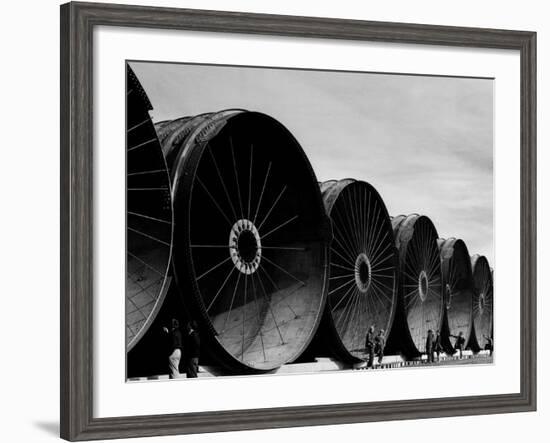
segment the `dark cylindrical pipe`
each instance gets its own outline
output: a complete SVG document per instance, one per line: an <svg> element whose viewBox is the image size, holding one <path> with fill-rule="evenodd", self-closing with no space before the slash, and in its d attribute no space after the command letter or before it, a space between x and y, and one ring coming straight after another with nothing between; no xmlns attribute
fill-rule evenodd
<svg viewBox="0 0 550 443"><path fill-rule="evenodd" d="M488 338L492 338L493 332L493 276L487 258L476 254L471 259L474 287L473 318L473 326L478 345L483 347L488 342Z"/></svg>
<svg viewBox="0 0 550 443"><path fill-rule="evenodd" d="M170 281L169 271L173 228L173 218L170 194L170 180L167 168L155 130L149 114L152 107L139 81L129 66L127 66L127 201L127 232L126 323L126 343L128 352L138 343L154 321L163 303Z"/></svg>
<svg viewBox="0 0 550 443"><path fill-rule="evenodd" d="M392 222L395 244L399 252L400 278L399 287L399 302L400 311L397 317L404 323L395 329L397 333L392 332L392 347L399 347L401 352L409 356L413 356L425 352L426 340L428 331L440 332L443 321L443 306L441 268L439 253L437 242L438 235L434 225L427 216L415 214L392 217Z"/></svg>
<svg viewBox="0 0 550 443"><path fill-rule="evenodd" d="M465 244L462 240L454 238L440 239L438 241L440 249L443 280L443 292L445 301L446 313L448 328L448 335L451 339L447 345L447 352L453 352L450 343L456 342L458 336L462 334L467 345L470 341L470 337L472 330L472 316L474 293L474 284L470 256L467 248ZM477 342L472 335L473 347L477 347Z"/></svg>
<svg viewBox="0 0 550 443"><path fill-rule="evenodd" d="M368 328L374 325L377 334L381 329L385 340L393 323L397 296L397 256L393 241L393 234L390 219L383 200L373 186L366 182L350 179L325 181L320 186L326 211L332 222L333 237L331 248L330 276L327 303L317 345L322 353L321 346L332 356L344 362L351 363L358 362L364 356L365 338Z"/></svg>
<svg viewBox="0 0 550 443"><path fill-rule="evenodd" d="M214 364L234 373L269 371L297 358L307 346L317 328L325 305L330 232L330 222L326 216L316 179L308 160L298 142L281 123L264 114L239 110L229 110L161 123L159 134L171 173L175 223L173 265L179 295L188 316L199 322L203 336L205 357Z"/></svg>

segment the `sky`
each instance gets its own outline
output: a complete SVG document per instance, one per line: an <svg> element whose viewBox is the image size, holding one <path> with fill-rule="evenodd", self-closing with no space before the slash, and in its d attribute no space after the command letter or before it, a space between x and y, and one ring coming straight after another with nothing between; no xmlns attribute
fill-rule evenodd
<svg viewBox="0 0 550 443"><path fill-rule="evenodd" d="M289 129L307 154L319 181L351 177L369 182L379 191L391 215L418 213L430 216L441 238L456 237L464 240L471 254L484 255L494 264L493 218L493 80L487 79L303 70L271 68L132 62L131 66L142 84L154 108L151 114L154 122L230 108L239 108L266 113L278 120Z"/></svg>

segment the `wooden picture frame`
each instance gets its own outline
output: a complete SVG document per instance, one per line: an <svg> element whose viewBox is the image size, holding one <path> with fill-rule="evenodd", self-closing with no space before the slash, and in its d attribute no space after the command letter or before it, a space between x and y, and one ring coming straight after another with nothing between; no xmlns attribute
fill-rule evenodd
<svg viewBox="0 0 550 443"><path fill-rule="evenodd" d="M61 6L61 322L61 437L70 441L303 426L528 411L536 410L536 34L531 32L318 18L87 3L69 3ZM240 33L309 38L337 39L482 48L511 49L519 52L521 67L521 165L521 291L520 298L521 350L520 357L520 393L477 396L260 409L103 418L93 417L93 246L93 207L92 80L93 28L100 25L109 26Z"/></svg>

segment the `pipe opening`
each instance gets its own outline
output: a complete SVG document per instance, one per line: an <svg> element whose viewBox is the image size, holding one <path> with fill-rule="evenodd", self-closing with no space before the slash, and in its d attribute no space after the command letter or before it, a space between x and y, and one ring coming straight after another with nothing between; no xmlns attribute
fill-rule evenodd
<svg viewBox="0 0 550 443"><path fill-rule="evenodd" d="M372 270L370 262L367 257L365 253L360 253L356 260L355 267L355 279L357 287L361 293L366 293L370 287L372 276Z"/></svg>
<svg viewBox="0 0 550 443"><path fill-rule="evenodd" d="M247 219L241 219L236 222L231 229L229 239L229 251L234 265L241 273L249 275L253 273L258 269L261 259L261 244L259 232L254 223Z"/></svg>

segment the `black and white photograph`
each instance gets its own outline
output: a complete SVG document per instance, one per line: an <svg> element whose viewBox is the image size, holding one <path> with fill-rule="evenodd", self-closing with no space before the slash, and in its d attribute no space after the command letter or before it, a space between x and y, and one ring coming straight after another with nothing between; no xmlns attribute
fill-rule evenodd
<svg viewBox="0 0 550 443"><path fill-rule="evenodd" d="M494 78L463 77L198 64L129 60L126 65L126 355L126 377L128 382L230 376L248 376L350 371L411 370L434 366L492 364L496 345L493 335L494 210L493 167L494 138Z"/></svg>

